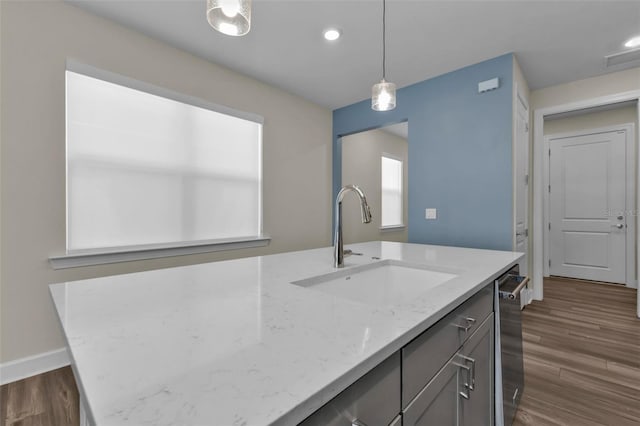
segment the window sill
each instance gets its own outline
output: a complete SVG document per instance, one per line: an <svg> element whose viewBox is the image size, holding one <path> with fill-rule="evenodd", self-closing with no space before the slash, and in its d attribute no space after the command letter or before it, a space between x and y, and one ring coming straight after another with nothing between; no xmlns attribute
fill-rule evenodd
<svg viewBox="0 0 640 426"><path fill-rule="evenodd" d="M49 257L49 262L54 270L132 261L215 252L268 246L272 238L263 235L254 237L198 241L181 243L159 244L98 249L70 251L64 255Z"/></svg>
<svg viewBox="0 0 640 426"><path fill-rule="evenodd" d="M404 225L391 225L389 226L383 226L379 228L381 232L394 232L401 231L405 230L406 226Z"/></svg>

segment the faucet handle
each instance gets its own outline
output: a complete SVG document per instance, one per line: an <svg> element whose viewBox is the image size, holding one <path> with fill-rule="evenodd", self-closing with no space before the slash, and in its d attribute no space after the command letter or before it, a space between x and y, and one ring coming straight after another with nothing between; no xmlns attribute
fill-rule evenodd
<svg viewBox="0 0 640 426"><path fill-rule="evenodd" d="M345 257L353 255L360 256L364 255L362 254L364 253L353 252L353 250L351 249L344 249L343 252L343 256Z"/></svg>

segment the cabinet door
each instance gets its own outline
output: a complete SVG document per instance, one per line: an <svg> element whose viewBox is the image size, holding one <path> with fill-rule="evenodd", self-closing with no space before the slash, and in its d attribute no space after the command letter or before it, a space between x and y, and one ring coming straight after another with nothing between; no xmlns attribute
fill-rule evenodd
<svg viewBox="0 0 640 426"><path fill-rule="evenodd" d="M440 371L416 397L403 412L403 426L459 426L460 396L460 368L456 360L457 355L450 359Z"/></svg>
<svg viewBox="0 0 640 426"><path fill-rule="evenodd" d="M466 426L492 426L494 422L493 418L494 396L494 358L493 354L494 350L493 332L494 330L493 315L492 313L465 343L461 351L461 362L472 368L462 373L462 380L474 390L467 389L469 399L462 399L462 424Z"/></svg>

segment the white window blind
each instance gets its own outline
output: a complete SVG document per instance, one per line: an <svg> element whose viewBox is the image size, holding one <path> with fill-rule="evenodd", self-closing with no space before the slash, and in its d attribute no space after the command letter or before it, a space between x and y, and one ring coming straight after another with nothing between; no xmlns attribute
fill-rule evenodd
<svg viewBox="0 0 640 426"><path fill-rule="evenodd" d="M73 72L66 71L67 179L67 251L77 250L230 239L241 237L259 236L262 231L261 169L262 161L261 142L262 124Z"/></svg>
<svg viewBox="0 0 640 426"><path fill-rule="evenodd" d="M385 156L381 156L381 226L383 227L403 225L403 190L402 186L403 178L403 162L397 159L392 158Z"/></svg>

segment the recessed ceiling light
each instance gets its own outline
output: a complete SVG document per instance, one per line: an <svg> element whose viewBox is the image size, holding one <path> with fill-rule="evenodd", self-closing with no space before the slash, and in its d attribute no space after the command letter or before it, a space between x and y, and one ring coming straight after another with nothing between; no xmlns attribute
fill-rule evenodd
<svg viewBox="0 0 640 426"><path fill-rule="evenodd" d="M338 39L341 35L341 31L337 29L333 28L329 28L324 31L324 38L329 41L334 41Z"/></svg>
<svg viewBox="0 0 640 426"><path fill-rule="evenodd" d="M624 46L628 48L632 48L639 47L640 45L640 36L637 36L630 39L625 42Z"/></svg>

